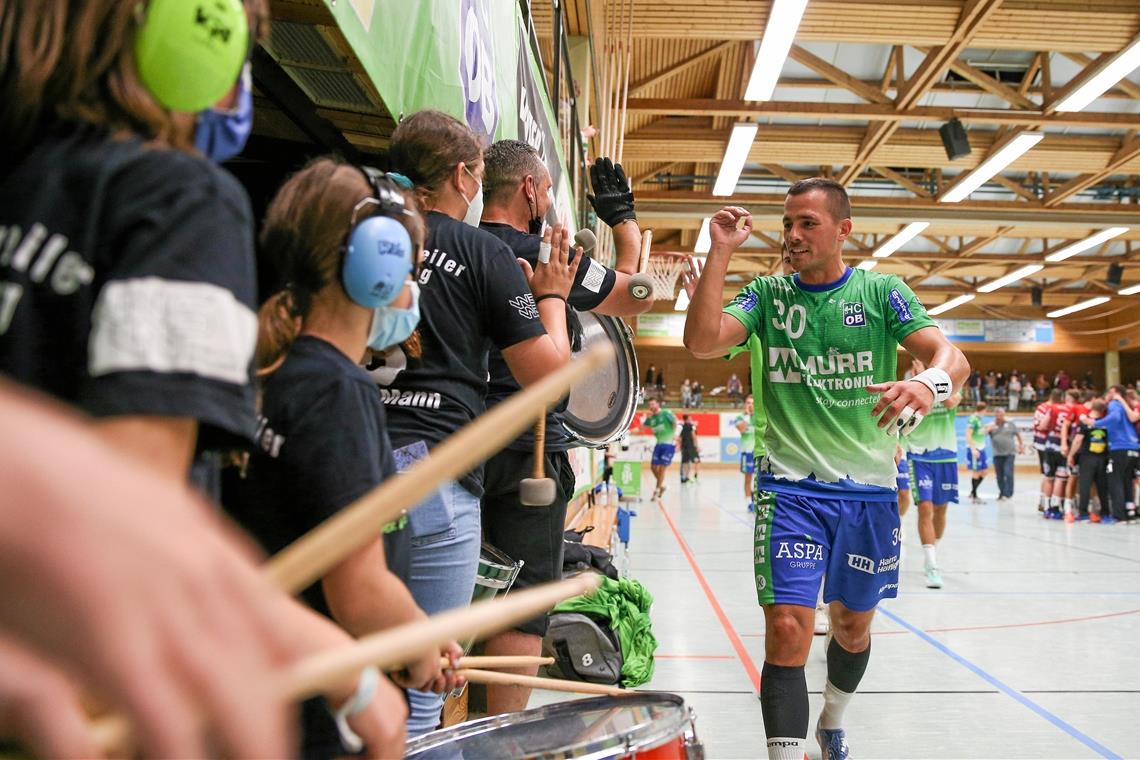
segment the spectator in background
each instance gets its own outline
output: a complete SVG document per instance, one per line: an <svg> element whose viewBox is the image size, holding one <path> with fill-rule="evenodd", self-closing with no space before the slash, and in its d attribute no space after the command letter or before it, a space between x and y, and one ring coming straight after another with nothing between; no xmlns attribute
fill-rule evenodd
<svg viewBox="0 0 1140 760"><path fill-rule="evenodd" d="M1072 384L1071 380L1064 369L1060 369L1056 375L1053 382L1053 386L1063 391L1068 391Z"/></svg>
<svg viewBox="0 0 1140 760"><path fill-rule="evenodd" d="M985 375L985 396L984 400L989 401L997 395L997 378L995 372L991 370Z"/></svg>
<svg viewBox="0 0 1140 760"><path fill-rule="evenodd" d="M1085 372L1083 379L1083 387L1086 389L1091 389L1095 386L1095 381L1093 373L1091 370Z"/></svg>
<svg viewBox="0 0 1140 760"><path fill-rule="evenodd" d="M694 380L691 387L691 400L693 408L700 408L702 405L702 400L703 386L699 380Z"/></svg>
<svg viewBox="0 0 1140 760"><path fill-rule="evenodd" d="M690 408L692 398L691 393L691 385L690 381L687 377L681 385L680 391L682 407L685 408Z"/></svg>
<svg viewBox="0 0 1140 760"><path fill-rule="evenodd" d="M1037 398L1039 402L1044 402L1050 389L1050 384L1043 373L1039 373L1034 382Z"/></svg>
<svg viewBox="0 0 1140 760"><path fill-rule="evenodd" d="M656 371L654 386L655 385L658 399L664 399L665 393L665 379L661 370Z"/></svg>
<svg viewBox="0 0 1140 760"><path fill-rule="evenodd" d="M646 371L644 385L647 387L651 387L654 385L657 374L657 369L654 364L650 364Z"/></svg>
<svg viewBox="0 0 1140 760"><path fill-rule="evenodd" d="M1008 397L1008 408L1011 413L1017 411L1022 391L1022 384L1018 374L1016 371L1011 374L1007 387Z"/></svg>
<svg viewBox="0 0 1140 760"><path fill-rule="evenodd" d="M743 398L742 385L740 380L736 373L732 373L727 380L726 389L728 395L734 403L740 403Z"/></svg>
<svg viewBox="0 0 1140 760"><path fill-rule="evenodd" d="M1022 387L1021 392L1021 401L1028 407L1032 405L1036 397L1036 393L1033 386L1025 375L1021 378Z"/></svg>
<svg viewBox="0 0 1140 760"><path fill-rule="evenodd" d="M969 376L965 384L969 389L973 403L976 404L981 401L981 391L983 383L983 379L980 370L974 369Z"/></svg>
<svg viewBox="0 0 1140 760"><path fill-rule="evenodd" d="M1004 408L998 407L995 411L995 420L985 426L985 432L990 437L993 449L995 473L999 490L999 501L1011 499L1014 491L1014 463L1015 455L1021 454L1024 449L1023 441L1015 423L1008 419Z"/></svg>

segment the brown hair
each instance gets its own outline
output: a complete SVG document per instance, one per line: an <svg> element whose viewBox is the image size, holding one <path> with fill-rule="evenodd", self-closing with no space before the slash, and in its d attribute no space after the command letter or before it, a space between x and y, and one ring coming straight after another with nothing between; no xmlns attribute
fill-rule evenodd
<svg viewBox="0 0 1140 760"><path fill-rule="evenodd" d="M255 364L264 375L279 366L300 331L312 305L313 297L332 284L341 287L339 275L344 247L352 227L354 209L360 201L373 196L372 188L361 170L332 157L321 157L313 160L286 181L269 204L260 236L261 250L274 258L287 284L285 288L270 298L259 310L259 331ZM390 180L380 177L376 182L405 197L406 208L414 213L398 217L411 236L416 254L422 249L425 232L422 218L416 211L415 201ZM378 206L367 205L357 212L356 221L381 211Z"/></svg>
<svg viewBox="0 0 1140 760"><path fill-rule="evenodd" d="M828 211L836 221L851 218L851 207L847 192L843 185L833 180L822 177L814 177L794 182L786 193L787 197L802 195L814 191L820 191L826 194Z"/></svg>
<svg viewBox="0 0 1140 760"><path fill-rule="evenodd" d="M1105 401L1100 399L1096 399L1091 402L1089 406L1090 410L1102 416L1104 415L1107 409L1107 405Z"/></svg>
<svg viewBox="0 0 1140 760"><path fill-rule="evenodd" d="M423 110L410 115L402 120L393 133L388 155L392 170L404 174L414 183L419 200L424 208L431 208L436 197L460 161L472 167L483 159L483 141L471 129L454 117L439 111Z"/></svg>
<svg viewBox="0 0 1140 760"><path fill-rule="evenodd" d="M527 176L534 176L537 193L537 185L547 170L536 149L527 143L518 140L506 139L492 144L484 153L485 171L483 190L485 202L489 204L507 201Z"/></svg>
<svg viewBox="0 0 1140 760"><path fill-rule="evenodd" d="M1065 397L1065 392L1058 388L1054 388L1050 393L1050 401L1053 403L1059 403L1063 401Z"/></svg>
<svg viewBox="0 0 1140 760"><path fill-rule="evenodd" d="M50 122L89 124L116 132L129 132L170 147L192 152L194 143L187 123L162 107L141 82L134 59L134 42L139 26L138 3L121 0L5 0L0 5L0 102L5 103L0 119L0 139L15 155L27 148ZM254 34L267 28L267 0L244 0Z"/></svg>

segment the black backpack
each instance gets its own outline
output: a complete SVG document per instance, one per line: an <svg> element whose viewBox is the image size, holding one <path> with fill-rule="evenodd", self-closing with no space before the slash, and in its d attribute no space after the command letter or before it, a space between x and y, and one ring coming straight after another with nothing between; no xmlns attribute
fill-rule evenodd
<svg viewBox="0 0 1140 760"><path fill-rule="evenodd" d="M611 629L608 622L583 613L573 612L551 613L547 633L543 640L543 655L555 658L555 664L546 667L552 677L603 684L620 684L621 670L624 661L616 632Z"/></svg>

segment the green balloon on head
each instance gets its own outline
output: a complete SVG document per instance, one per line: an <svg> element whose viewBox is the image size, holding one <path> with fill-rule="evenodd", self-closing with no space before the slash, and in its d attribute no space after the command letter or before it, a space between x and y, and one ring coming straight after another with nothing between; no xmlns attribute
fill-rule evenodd
<svg viewBox="0 0 1140 760"><path fill-rule="evenodd" d="M234 84L249 53L249 33L247 17L241 0L151 0L136 39L135 48L136 63L143 84L165 108L176 112L195 113L208 109L224 96Z"/></svg>

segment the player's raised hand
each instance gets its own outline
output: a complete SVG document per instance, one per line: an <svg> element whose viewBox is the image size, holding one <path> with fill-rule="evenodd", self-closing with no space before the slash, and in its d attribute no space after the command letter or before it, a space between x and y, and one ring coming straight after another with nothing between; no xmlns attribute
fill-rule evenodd
<svg viewBox="0 0 1140 760"><path fill-rule="evenodd" d="M894 381L867 386L866 390L872 394L882 394L871 411L871 416L879 419L877 426L888 434L906 434L913 430L925 415L930 412L934 398L933 392L921 382L907 381Z"/></svg>
<svg viewBox="0 0 1140 760"><path fill-rule="evenodd" d="M723 208L711 217L709 228L711 241L714 247L726 247L733 251L744 243L752 232L752 216L745 208L728 206Z"/></svg>

